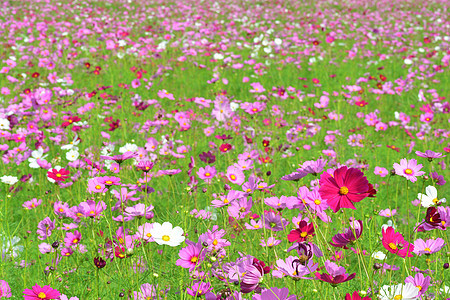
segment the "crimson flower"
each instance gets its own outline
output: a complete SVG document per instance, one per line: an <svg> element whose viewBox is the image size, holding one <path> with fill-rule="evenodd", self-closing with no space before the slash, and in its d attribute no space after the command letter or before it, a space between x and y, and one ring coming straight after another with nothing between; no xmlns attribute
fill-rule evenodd
<svg viewBox="0 0 450 300"><path fill-rule="evenodd" d="M222 144L219 149L221 152L225 153L231 150L232 146L231 144L225 143L226 144Z"/></svg>
<svg viewBox="0 0 450 300"><path fill-rule="evenodd" d="M413 256L414 245L411 244L404 240L402 234L396 233L392 227L387 227L387 229L383 228L382 233L383 236L382 241L383 246L390 252L404 258L407 256L412 258Z"/></svg>
<svg viewBox="0 0 450 300"><path fill-rule="evenodd" d="M357 273L354 273L350 275L345 273L346 271L344 267L340 267L334 263L333 263L328 260L325 263L325 267L329 274L323 273L325 274L321 274L317 272L315 274L316 278L322 281L330 283L333 286L337 286L337 284L345 282L355 278L356 274Z"/></svg>
<svg viewBox="0 0 450 300"><path fill-rule="evenodd" d="M77 122L81 120L78 116L72 116L70 117L69 118L69 119L61 124L62 127L66 127L74 123L75 122Z"/></svg>
<svg viewBox="0 0 450 300"><path fill-rule="evenodd" d="M356 209L353 203L355 202L359 202L370 195L368 191L370 190L368 181L363 172L355 168L348 168L344 166L334 171L333 176L326 172L322 174L319 182L320 186L319 193L322 198L325 199L335 213L339 211L342 208L347 208Z"/></svg>
<svg viewBox="0 0 450 300"><path fill-rule="evenodd" d="M309 238L314 236L315 235L314 231L314 227L313 223L309 223L309 224L305 221L300 221L299 225L298 223L298 228L293 230L288 234L288 238L289 242L298 242L298 243L306 241Z"/></svg>
<svg viewBox="0 0 450 300"><path fill-rule="evenodd" d="M56 181L65 181L65 180L70 177L68 176L70 172L70 171L67 170L63 168L59 169L61 170L53 169L47 172L47 176L52 179Z"/></svg>

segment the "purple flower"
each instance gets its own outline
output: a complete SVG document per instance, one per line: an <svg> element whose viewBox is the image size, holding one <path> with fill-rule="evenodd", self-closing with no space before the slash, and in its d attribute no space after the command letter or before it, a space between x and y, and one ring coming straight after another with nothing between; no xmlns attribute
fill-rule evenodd
<svg viewBox="0 0 450 300"><path fill-rule="evenodd" d="M125 210L125 215L126 215L130 217L145 217L146 219L150 219L154 217L154 213L152 211L154 207L152 206L154 205L146 205L142 203L138 203L138 204L132 207L126 207Z"/></svg>
<svg viewBox="0 0 450 300"><path fill-rule="evenodd" d="M260 245L264 247L268 247L270 248L279 245L281 242L281 240L278 240L272 237L269 237L267 241L266 241L262 239L260 241L262 242L258 245Z"/></svg>
<svg viewBox="0 0 450 300"><path fill-rule="evenodd" d="M242 294L243 293L249 293L253 291L257 291L261 289L260 284L263 280L264 275L270 272L270 267L265 265L265 263L254 258L252 264L252 265L247 266L244 275L240 284Z"/></svg>
<svg viewBox="0 0 450 300"><path fill-rule="evenodd" d="M71 247L72 245L76 245L80 242L81 238L81 233L78 231L76 229L73 233L69 232L66 233L66 237L64 238L65 246L67 247Z"/></svg>
<svg viewBox="0 0 450 300"><path fill-rule="evenodd" d="M276 261L277 269L273 271L273 275L282 277L283 276L288 276L296 280L303 279L313 279L305 276L317 270L319 264L314 264L313 260L309 260L307 264L297 257L291 256L284 260L280 259Z"/></svg>
<svg viewBox="0 0 450 300"><path fill-rule="evenodd" d="M425 152L415 151L416 155L420 157L427 158L430 162L434 159L437 158L441 158L446 157L446 155L442 155L442 153L438 153L430 150L426 150Z"/></svg>
<svg viewBox="0 0 450 300"><path fill-rule="evenodd" d="M199 155L200 160L208 164L212 164L214 163L216 159L214 154L210 151L206 152L203 152L200 154Z"/></svg>
<svg viewBox="0 0 450 300"><path fill-rule="evenodd" d="M276 287L271 287L263 290L259 296L259 294L255 294L252 298L252 300L295 300L297 299L296 295L293 295L289 296L289 292L288 288L282 288L280 289Z"/></svg>
<svg viewBox="0 0 450 300"><path fill-rule="evenodd" d="M51 220L49 217L46 217L45 219L40 222L39 221L37 233L40 236L38 237L40 240L44 240L51 235L53 229L55 229L55 224L56 220L52 221Z"/></svg>
<svg viewBox="0 0 450 300"><path fill-rule="evenodd" d="M98 183L103 184L106 186L119 185L121 180L119 177L109 176L105 176L101 177L97 177L97 179Z"/></svg>
<svg viewBox="0 0 450 300"><path fill-rule="evenodd" d="M323 273L325 274L321 274L317 272L315 274L316 278L322 281L330 283L333 286L337 286L337 284L345 282L355 278L356 274L356 273L349 275L345 273L346 271L344 267L340 267L338 266L334 263L327 260L325 263L325 267L327 271L329 274Z"/></svg>
<svg viewBox="0 0 450 300"><path fill-rule="evenodd" d="M283 176L281 179L287 181L299 181L299 180L307 175L308 175L308 173L303 171L297 171Z"/></svg>
<svg viewBox="0 0 450 300"><path fill-rule="evenodd" d="M138 292L134 291L133 293L134 299L138 300L153 299L157 299L157 292L156 287L148 283L145 283L140 286L140 291Z"/></svg>
<svg viewBox="0 0 450 300"><path fill-rule="evenodd" d="M205 182L210 183L212 178L214 178L217 173L216 169L213 165L212 167L208 165L204 167L206 168L200 167L198 172L197 173L200 179L204 180Z"/></svg>
<svg viewBox="0 0 450 300"><path fill-rule="evenodd" d="M417 239L414 243L414 248L413 252L419 256L423 254L429 255L433 253L440 251L445 244L445 242L442 238L439 238L435 239L429 239L425 241L422 239Z"/></svg>
<svg viewBox="0 0 450 300"><path fill-rule="evenodd" d="M188 294L195 297L199 297L204 295L208 293L211 288L211 284L209 282L205 282L197 281L191 287L186 290Z"/></svg>
<svg viewBox="0 0 450 300"><path fill-rule="evenodd" d="M136 157L137 155L136 153L131 151L128 151L123 154L116 155L112 156L100 156L101 159L106 160L113 160L120 165L122 163L126 160Z"/></svg>
<svg viewBox="0 0 450 300"><path fill-rule="evenodd" d="M273 212L265 212L263 218L265 228L266 228L273 231L280 231L287 227L288 223L290 222L283 218L282 219L280 215L276 214Z"/></svg>
<svg viewBox="0 0 450 300"><path fill-rule="evenodd" d="M315 176L316 176L320 173L322 173L327 163L327 160L322 159L318 159L318 160L305 161L300 168L296 171L300 173L305 172L309 174L313 174Z"/></svg>
<svg viewBox="0 0 450 300"><path fill-rule="evenodd" d="M430 175L431 178L436 181L436 185L441 185L439 186L445 185L446 182L443 176L442 175L438 175L437 172L431 172Z"/></svg>
<svg viewBox="0 0 450 300"><path fill-rule="evenodd" d="M354 221L350 220L350 226L349 228L345 228L343 233L337 234L332 237L332 242L330 242L331 245L335 247L343 248L344 249L348 249L347 245L351 242L355 241L357 239L361 236L363 229L363 221L359 220Z"/></svg>
<svg viewBox="0 0 450 300"><path fill-rule="evenodd" d="M411 283L418 288L419 288L419 295L418 293L419 298L426 292L429 286L431 281L431 277L426 277L421 273L417 273L414 277L410 276L409 276L405 279L405 283Z"/></svg>

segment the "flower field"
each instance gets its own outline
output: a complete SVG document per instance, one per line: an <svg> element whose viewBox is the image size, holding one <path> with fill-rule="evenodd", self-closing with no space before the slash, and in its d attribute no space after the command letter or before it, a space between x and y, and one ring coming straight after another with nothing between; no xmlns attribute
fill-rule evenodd
<svg viewBox="0 0 450 300"><path fill-rule="evenodd" d="M298 299L353 300L450 299L450 217L449 196L450 118L450 22L448 1L430 0L399 1L199 0L48 0L1 1L0 6L0 176L0 299L50 300L121 299L293 300Z"/></svg>

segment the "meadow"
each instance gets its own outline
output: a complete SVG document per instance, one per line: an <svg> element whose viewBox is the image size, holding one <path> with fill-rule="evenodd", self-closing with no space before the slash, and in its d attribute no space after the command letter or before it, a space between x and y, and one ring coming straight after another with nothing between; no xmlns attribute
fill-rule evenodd
<svg viewBox="0 0 450 300"><path fill-rule="evenodd" d="M450 225L449 191L450 123L450 24L448 1L428 0L399 1L349 0L345 1L251 0L116 0L4 1L0 5L0 238L0 299L62 300L107 299L174 299L243 300L343 299L348 300L450 299L450 247L447 229Z"/></svg>

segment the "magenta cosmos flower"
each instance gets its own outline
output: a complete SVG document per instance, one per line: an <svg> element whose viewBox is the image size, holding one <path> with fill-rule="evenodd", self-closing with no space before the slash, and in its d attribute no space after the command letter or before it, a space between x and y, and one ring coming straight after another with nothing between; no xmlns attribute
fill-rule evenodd
<svg viewBox="0 0 450 300"><path fill-rule="evenodd" d="M330 283L333 286L337 286L337 284L345 282L355 278L356 274L356 273L350 274L352 275L346 274L346 271L344 267L340 267L334 263L328 260L326 261L325 262L325 267L326 269L329 274L325 273L321 274L317 272L315 274L316 278L322 281Z"/></svg>
<svg viewBox="0 0 450 300"><path fill-rule="evenodd" d="M61 296L60 292L56 290L51 288L50 286L45 286L41 287L37 284L30 289L25 289L23 293L24 293L24 299L27 300L44 300L57 299Z"/></svg>
<svg viewBox="0 0 450 300"><path fill-rule="evenodd" d="M421 171L420 171L422 167L422 164L417 164L417 160L413 159L409 160L409 161L405 158L404 158L400 160L400 164L396 163L393 164L394 169L396 174L404 177L412 182L416 182L417 180L416 176L421 176L425 174L425 172Z"/></svg>
<svg viewBox="0 0 450 300"><path fill-rule="evenodd" d="M319 181L320 186L319 193L322 198L326 200L328 204L336 214L341 208L347 208L356 209L353 203L355 202L359 202L368 196L369 186L368 180L360 170L344 166L334 171L333 176L326 172L323 173Z"/></svg>
<svg viewBox="0 0 450 300"><path fill-rule="evenodd" d="M56 181L65 181L65 180L70 177L68 176L70 172L67 170L63 168L58 169L54 168L53 169L47 172L47 176L52 179Z"/></svg>
<svg viewBox="0 0 450 300"><path fill-rule="evenodd" d="M3 297L8 298L12 297L11 290L8 283L6 281L2 280L0 280L0 299L3 299Z"/></svg>
<svg viewBox="0 0 450 300"><path fill-rule="evenodd" d="M382 241L383 246L390 252L404 258L407 256L409 257L413 257L414 245L411 244L404 240L402 234L395 232L393 227L386 227L388 228L381 231L383 236Z"/></svg>

